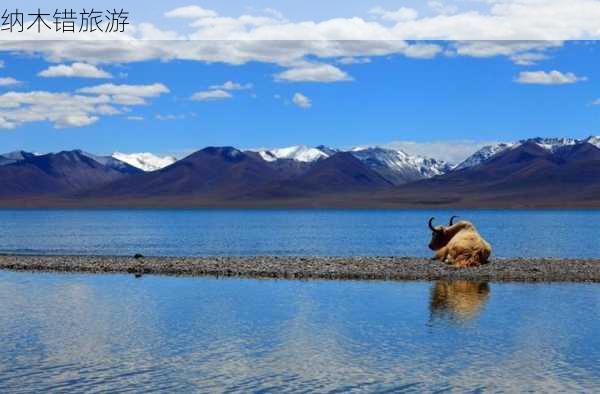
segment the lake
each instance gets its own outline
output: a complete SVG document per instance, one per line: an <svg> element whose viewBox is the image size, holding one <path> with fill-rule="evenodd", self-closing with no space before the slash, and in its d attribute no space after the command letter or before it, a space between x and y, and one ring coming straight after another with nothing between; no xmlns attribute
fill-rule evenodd
<svg viewBox="0 0 600 394"><path fill-rule="evenodd" d="M430 216L435 216L439 223L445 223L452 214L473 222L492 245L495 257L533 257L600 258L600 211L596 210L201 210L18 210L0 209L0 222L5 230L0 239L0 253L130 255L134 254L174 256L241 255L379 255L429 256L431 252L427 249L430 233L426 222Z"/></svg>
<svg viewBox="0 0 600 394"><path fill-rule="evenodd" d="M594 284L527 284L455 282L402 282L300 281L162 277L158 276L100 275L31 273L0 271L0 392L124 392L128 391L207 392L388 392L493 391L592 392L600 388L600 289Z"/></svg>

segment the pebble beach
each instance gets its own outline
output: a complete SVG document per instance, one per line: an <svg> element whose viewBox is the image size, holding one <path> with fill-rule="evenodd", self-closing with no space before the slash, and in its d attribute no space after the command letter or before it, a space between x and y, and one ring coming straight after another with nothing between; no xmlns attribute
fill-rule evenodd
<svg viewBox="0 0 600 394"><path fill-rule="evenodd" d="M230 277L287 279L375 280L465 280L499 282L600 282L600 260L592 259L494 259L489 263L479 267L458 269L439 262L423 258L403 257L310 257L264 256L224 257L181 257L65 256L0 255L0 269L23 271L76 272L87 273L127 273L138 277L149 274L162 275Z"/></svg>

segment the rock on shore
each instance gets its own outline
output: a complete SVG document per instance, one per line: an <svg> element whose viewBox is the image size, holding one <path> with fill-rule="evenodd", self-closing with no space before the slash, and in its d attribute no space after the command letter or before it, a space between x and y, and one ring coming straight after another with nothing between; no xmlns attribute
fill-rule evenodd
<svg viewBox="0 0 600 394"><path fill-rule="evenodd" d="M572 282L600 282L600 260L566 259L497 259L481 267L458 269L422 258L400 257L304 257L270 256L232 257L143 257L139 258L119 256L50 256L0 255L0 269L38 271L103 273L157 274L169 275L268 278L295 279L340 279L363 280L438 280L515 281Z"/></svg>

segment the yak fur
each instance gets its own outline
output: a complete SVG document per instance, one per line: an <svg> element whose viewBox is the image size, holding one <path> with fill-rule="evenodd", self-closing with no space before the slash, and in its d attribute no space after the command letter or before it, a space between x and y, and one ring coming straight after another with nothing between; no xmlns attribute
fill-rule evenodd
<svg viewBox="0 0 600 394"><path fill-rule="evenodd" d="M480 235L473 224L467 221L462 221L452 224L452 218L449 226L442 226L432 227L431 222L434 218L431 218L429 223L432 230L432 238L428 248L436 252L433 259L450 264L456 267L472 267L487 263L492 251L490 244Z"/></svg>

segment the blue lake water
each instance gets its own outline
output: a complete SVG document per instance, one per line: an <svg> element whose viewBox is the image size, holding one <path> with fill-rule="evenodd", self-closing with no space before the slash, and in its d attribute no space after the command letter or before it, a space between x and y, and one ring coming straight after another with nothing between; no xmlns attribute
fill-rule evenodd
<svg viewBox="0 0 600 394"><path fill-rule="evenodd" d="M430 251L426 248L430 235L426 222L429 216L435 216L443 224L452 214L473 221L481 232L491 243L496 257L583 257L600 258L600 211L595 210L149 210L0 210L0 223L4 230L0 239L0 253L81 254L129 255L139 253L146 255L332 255L381 255L430 256Z"/></svg>
<svg viewBox="0 0 600 394"><path fill-rule="evenodd" d="M0 271L0 392L244 392L439 392L443 391L470 392L597 392L600 385L600 288L593 284L492 284L464 282L408 282L298 281L194 278L146 276L138 280L128 275L44 274Z"/></svg>

